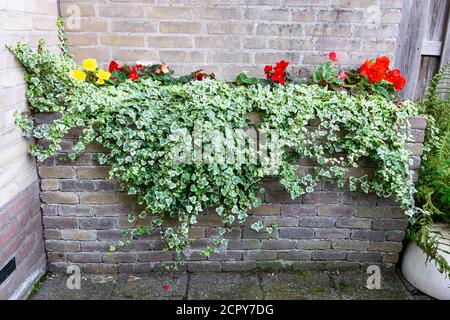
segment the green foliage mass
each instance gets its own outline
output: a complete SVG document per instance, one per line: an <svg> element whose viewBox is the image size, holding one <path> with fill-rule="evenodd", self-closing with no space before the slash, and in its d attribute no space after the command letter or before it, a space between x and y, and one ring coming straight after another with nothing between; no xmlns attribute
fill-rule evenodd
<svg viewBox="0 0 450 320"><path fill-rule="evenodd" d="M450 64L446 64L433 79L424 98L419 103L419 107L426 116L428 122L425 139L425 153L419 171L419 179L416 185L417 191L415 198L417 206L422 209L422 213L417 215L415 223L410 226L408 232L409 238L413 241L427 253L429 259L433 259L440 270L450 275L450 267L446 259L439 254L438 245L441 235L429 231L429 227L434 223L450 223L450 107L450 100L447 96L450 92Z"/></svg>
<svg viewBox="0 0 450 320"><path fill-rule="evenodd" d="M427 128L425 146L427 151L420 168L420 178L417 184L418 191L416 197L418 204L425 210L433 213L434 217L438 221L450 222L450 114L450 99L444 97L450 90L448 83L450 79L450 63L435 76L429 89L426 95L419 105L427 116L429 124Z"/></svg>
<svg viewBox="0 0 450 320"><path fill-rule="evenodd" d="M248 82L241 86L209 79L186 83L164 84L150 78L134 82L128 80L116 86L99 87L86 82L77 82L68 73L77 67L70 56L52 54L41 44L37 52L28 45L22 43L10 48L26 70L27 94L32 112L59 112L61 117L51 123L35 127L23 115L17 115L17 121L27 136L49 141L45 148L37 144L31 147L31 154L41 161L56 154L60 149L61 139L73 128L84 128L70 157L74 159L85 150L89 143L98 142L111 152L99 155L99 164L111 166L110 176L116 178L130 195L135 195L143 210L135 217L130 215L129 220L138 224L129 234L131 238L150 233L156 227L160 227L167 218L179 219L179 227L163 227L162 235L168 246L180 254L188 244L188 228L195 224L198 217L213 207L224 223L221 235L232 225L246 220L249 210L260 205L259 194L263 177L274 174L269 170L273 164L262 161L244 163L222 162L177 162L172 153L179 142L175 138L179 132L195 130L196 122L206 132L223 132L248 126L247 114L253 112L261 114L262 122L257 125L259 132L269 135L274 129L279 135L276 144L280 151L271 153L279 158L279 169L277 174L294 198L312 191L321 180L332 180L342 187L349 177L351 191L358 189L385 197L394 196L411 216L414 212L414 186L410 179L410 153L405 147L409 134L407 118L418 114L414 104L406 102L399 107L382 96L375 94L367 96L331 91L316 85L292 84L273 86ZM349 169L360 166L367 158L376 164L376 172L372 175L348 177ZM317 163L316 171L300 174L298 160L306 157ZM263 226L261 222L253 225L253 229L270 231L273 227ZM312 120L318 120L320 124L317 129L306 129ZM193 144L203 144L194 138Z"/></svg>

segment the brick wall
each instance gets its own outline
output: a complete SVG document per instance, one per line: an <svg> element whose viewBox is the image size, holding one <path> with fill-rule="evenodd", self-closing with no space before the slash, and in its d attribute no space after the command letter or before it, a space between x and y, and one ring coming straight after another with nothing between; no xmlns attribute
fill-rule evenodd
<svg viewBox="0 0 450 320"><path fill-rule="evenodd" d="M147 60L168 62L181 74L200 68L216 72L220 78L229 78L244 69L260 75L262 65L283 58L292 62L295 77L305 75L311 67L324 60L328 50L337 51L343 64L358 62L369 56L386 53L392 56L401 12L401 0L326 0L304 1L278 0L179 1L157 0L128 1L122 0L69 1L62 0L62 11L65 16L76 4L81 11L80 30L68 30L77 60L91 55L106 64L113 57L121 61ZM362 264L377 263L391 268L397 261L407 221L403 213L393 201L337 189L324 182L314 193L292 201L277 181L267 181L263 206L253 212L247 224L236 228L228 235L231 241L228 252L206 258L198 252L217 235L218 222L214 215L206 215L192 231L193 244L185 268L191 271L295 268L359 268ZM93 144L76 163L66 162L62 156L74 145L75 132L66 138L60 155L38 165L39 170L45 243L50 269L62 271L70 264L80 264L85 272L101 272L165 270L163 264L172 261L172 253L163 250L159 235L137 241L129 248L112 256L108 252L109 245L122 237L120 232L128 227L127 215L137 209L133 200L117 190L117 184L106 179L108 168L95 165L93 158L102 149ZM0 268L15 255L19 268L0 288L0 298L20 297L44 267L45 261L41 239L41 223L34 162L26 154L27 147L12 119L13 110L26 110L25 91L21 69L2 44L22 39L34 43L43 36L52 47L56 44L54 25L57 9L55 0L7 0L0 2L0 75L0 150L4 156L0 159ZM422 149L424 121L420 118L412 120L416 140L411 145L415 160L412 169L417 169ZM258 218L268 223L275 221L280 226L271 236L253 232L248 226ZM381 24L374 29L366 24L375 4L382 10ZM46 122L53 116L39 115L38 123ZM304 170L311 168L305 161Z"/></svg>
<svg viewBox="0 0 450 320"><path fill-rule="evenodd" d="M283 59L291 62L291 73L296 77L305 77L312 67L326 60L326 53L336 50L343 65L360 64L365 58L387 54L392 57L396 46L396 38L401 15L402 0L211 0L61 0L62 16L69 17L80 13L79 25L71 17L67 26L75 57L80 60L87 57L95 57L106 66L111 58L124 62L148 61L155 62L163 61L170 64L178 73L188 73L200 68L216 73L220 79L232 78L243 70L261 77L263 65Z"/></svg>
<svg viewBox="0 0 450 320"><path fill-rule="evenodd" d="M38 39L42 37L47 39L50 44L56 44L55 21L57 14L56 0L1 0L0 5L0 155L0 270L15 256L17 268L0 287L0 299L21 298L43 271L46 263L43 243L39 193L39 188L37 180L37 172L34 160L27 153L27 141L22 138L20 129L14 124L13 115L15 110L23 111L27 110L25 93L26 89L23 79L23 70L15 60L14 56L5 48L5 44L14 44L19 40L24 40L37 44Z"/></svg>
<svg viewBox="0 0 450 320"><path fill-rule="evenodd" d="M194 272L209 271L238 271L258 268L267 269L296 268L301 269L316 268L357 268L369 264L378 264L391 269L398 260L407 223L407 217L394 201L361 193L338 189L325 181L312 193L293 200L277 181L265 181L264 206L254 210L244 225L236 225L228 236L230 240L228 251L205 258L200 251L218 235L219 218L214 212L200 217L198 224L191 231L192 246L186 257L187 263L180 269ZM107 180L108 167L95 165L95 154L103 150L92 144L83 156L74 163L67 162L64 156L74 145L77 134L77 129L64 139L61 154L39 165L39 173L41 180L46 248L48 252L50 270L64 271L69 264L79 264L85 272L136 272L165 271L164 266L172 261L173 253L164 250L157 229L153 236L134 241L133 245L115 254L108 254L109 246L122 239L122 232L131 226L127 220L128 213L139 212L134 199L118 191L117 184ZM422 152L425 123L423 118L411 119L415 140L409 145L414 154L413 170L417 170ZM268 225L275 221L279 226L272 235L252 231L250 225L260 219ZM47 123L54 115L40 114L37 119L38 123ZM311 164L303 160L302 166L304 170L311 170ZM370 165L352 174L360 174L370 169Z"/></svg>

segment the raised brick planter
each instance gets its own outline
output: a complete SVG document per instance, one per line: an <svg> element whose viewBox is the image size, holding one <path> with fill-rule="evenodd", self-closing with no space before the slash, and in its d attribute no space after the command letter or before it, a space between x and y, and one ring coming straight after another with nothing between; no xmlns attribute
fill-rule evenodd
<svg viewBox="0 0 450 320"><path fill-rule="evenodd" d="M325 181L314 192L292 200L277 180L269 180L265 182L264 206L254 210L245 225L237 226L226 236L230 239L228 251L221 254L214 254L208 259L200 254L200 250L210 243L218 233L219 219L214 213L200 217L198 225L192 228L192 249L186 256L187 263L178 269L195 272L208 271L238 271L256 269L354 269L370 264L378 264L390 269L397 263L408 221L407 217L393 200L337 188ZM145 272L166 270L164 266L173 259L173 253L162 250L162 243L157 232L150 238L135 241L133 245L121 252L108 254L109 245L121 238L122 231L130 226L127 220L128 213L138 210L135 200L118 191L117 184L107 180L108 168L95 165L94 160L95 153L102 151L97 145L91 145L83 156L73 164L61 158L73 145L77 132L64 139L62 154L39 164L42 194L42 206L45 242L50 270L64 271L68 265L79 264L85 272ZM411 168L414 180L419 165L426 123L423 118L417 117L410 120L415 139L409 146L413 152L414 162ZM250 229L250 224L261 218L267 224L277 222L279 228L272 234L258 233ZM37 119L40 123L48 121L52 115L40 114ZM311 166L306 161L303 166L307 171ZM358 171L370 170L369 166Z"/></svg>

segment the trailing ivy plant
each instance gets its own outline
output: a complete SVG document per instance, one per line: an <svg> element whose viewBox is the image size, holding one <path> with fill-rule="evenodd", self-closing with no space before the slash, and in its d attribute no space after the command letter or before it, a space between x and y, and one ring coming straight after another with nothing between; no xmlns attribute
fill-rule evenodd
<svg viewBox="0 0 450 320"><path fill-rule="evenodd" d="M382 197L394 197L410 216L415 213L413 198L414 188L409 172L410 152L405 148L409 133L407 119L418 114L414 103L404 102L400 107L378 94L364 96L343 91L336 92L317 85L257 82L242 76L239 85L210 79L182 83L162 82L149 78L138 81L126 80L114 86L99 86L89 82L77 81L68 74L78 66L65 51L59 55L50 53L41 41L38 51L23 43L9 47L26 70L27 94L31 112L59 112L61 117L49 124L35 126L26 115L17 114L17 122L24 130L24 135L47 141L44 148L41 143L33 145L29 151L40 161L55 155L60 149L61 139L73 128L84 128L69 158L74 159L85 151L88 144L96 141L110 152L98 155L98 163L110 166L110 178L115 177L129 194L136 197L142 211L128 218L135 226L128 235L128 239L150 234L157 228L169 247L180 255L189 244L188 236L190 226L195 225L199 216L207 213L210 209L221 218L223 225L219 235L224 235L231 226L245 221L250 210L260 205L261 182L266 175L277 175L294 198L312 191L321 180L334 180L341 188L348 177L351 189L373 192ZM262 121L256 126L260 133L269 137L276 131L277 137L271 139L267 160L242 162L228 161L178 161L172 154L180 144L180 136L188 146L208 148L200 137L180 133L200 132L205 135L212 132L224 133L249 126L247 115L252 112L260 113ZM358 167L366 158L374 161L378 167L374 175L348 176L350 168ZM309 158L317 164L316 171L300 175L297 159ZM270 232L274 228L258 222L251 225L254 230ZM205 248L205 254L227 244L225 240L217 239L215 248ZM166 227L163 222L168 219L178 219L178 227ZM253 157L249 149L234 148L245 158ZM317 129L306 129L312 120L320 120ZM226 147L233 148L231 141L226 139ZM127 243L120 241L119 248Z"/></svg>

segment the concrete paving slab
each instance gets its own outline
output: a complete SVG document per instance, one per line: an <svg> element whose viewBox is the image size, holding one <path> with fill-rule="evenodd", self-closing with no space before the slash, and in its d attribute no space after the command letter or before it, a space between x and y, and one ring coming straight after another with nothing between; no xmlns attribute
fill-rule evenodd
<svg viewBox="0 0 450 320"><path fill-rule="evenodd" d="M346 300L410 300L414 298L412 296L408 291L397 275L394 273L382 271L381 274L380 289L369 289L367 286L367 279L371 275L359 272L347 272L338 274L334 273L330 273L330 276L333 282L333 285L339 292L341 299Z"/></svg>
<svg viewBox="0 0 450 320"><path fill-rule="evenodd" d="M321 272L303 271L305 272L287 273L274 273L261 275L261 282L262 288L265 294L265 299L282 300L321 300L338 299L338 292L332 287L332 283L327 273L322 271Z"/></svg>
<svg viewBox="0 0 450 320"><path fill-rule="evenodd" d="M117 277L109 275L87 275L81 277L80 285L80 289L69 289L67 285L67 275L54 274L49 276L41 288L33 298L35 300L103 300L111 298L113 289L117 282Z"/></svg>
<svg viewBox="0 0 450 320"><path fill-rule="evenodd" d="M187 297L188 300L199 300L210 299L227 300L258 299L263 299L263 293L260 286L258 275L243 273L196 273L190 275L188 292Z"/></svg>
<svg viewBox="0 0 450 320"><path fill-rule="evenodd" d="M123 300L153 300L182 299L186 296L188 277L186 273L182 274L170 274L161 273L161 274L139 275L130 277L129 275L118 275L118 283L113 290L112 295L112 299Z"/></svg>

